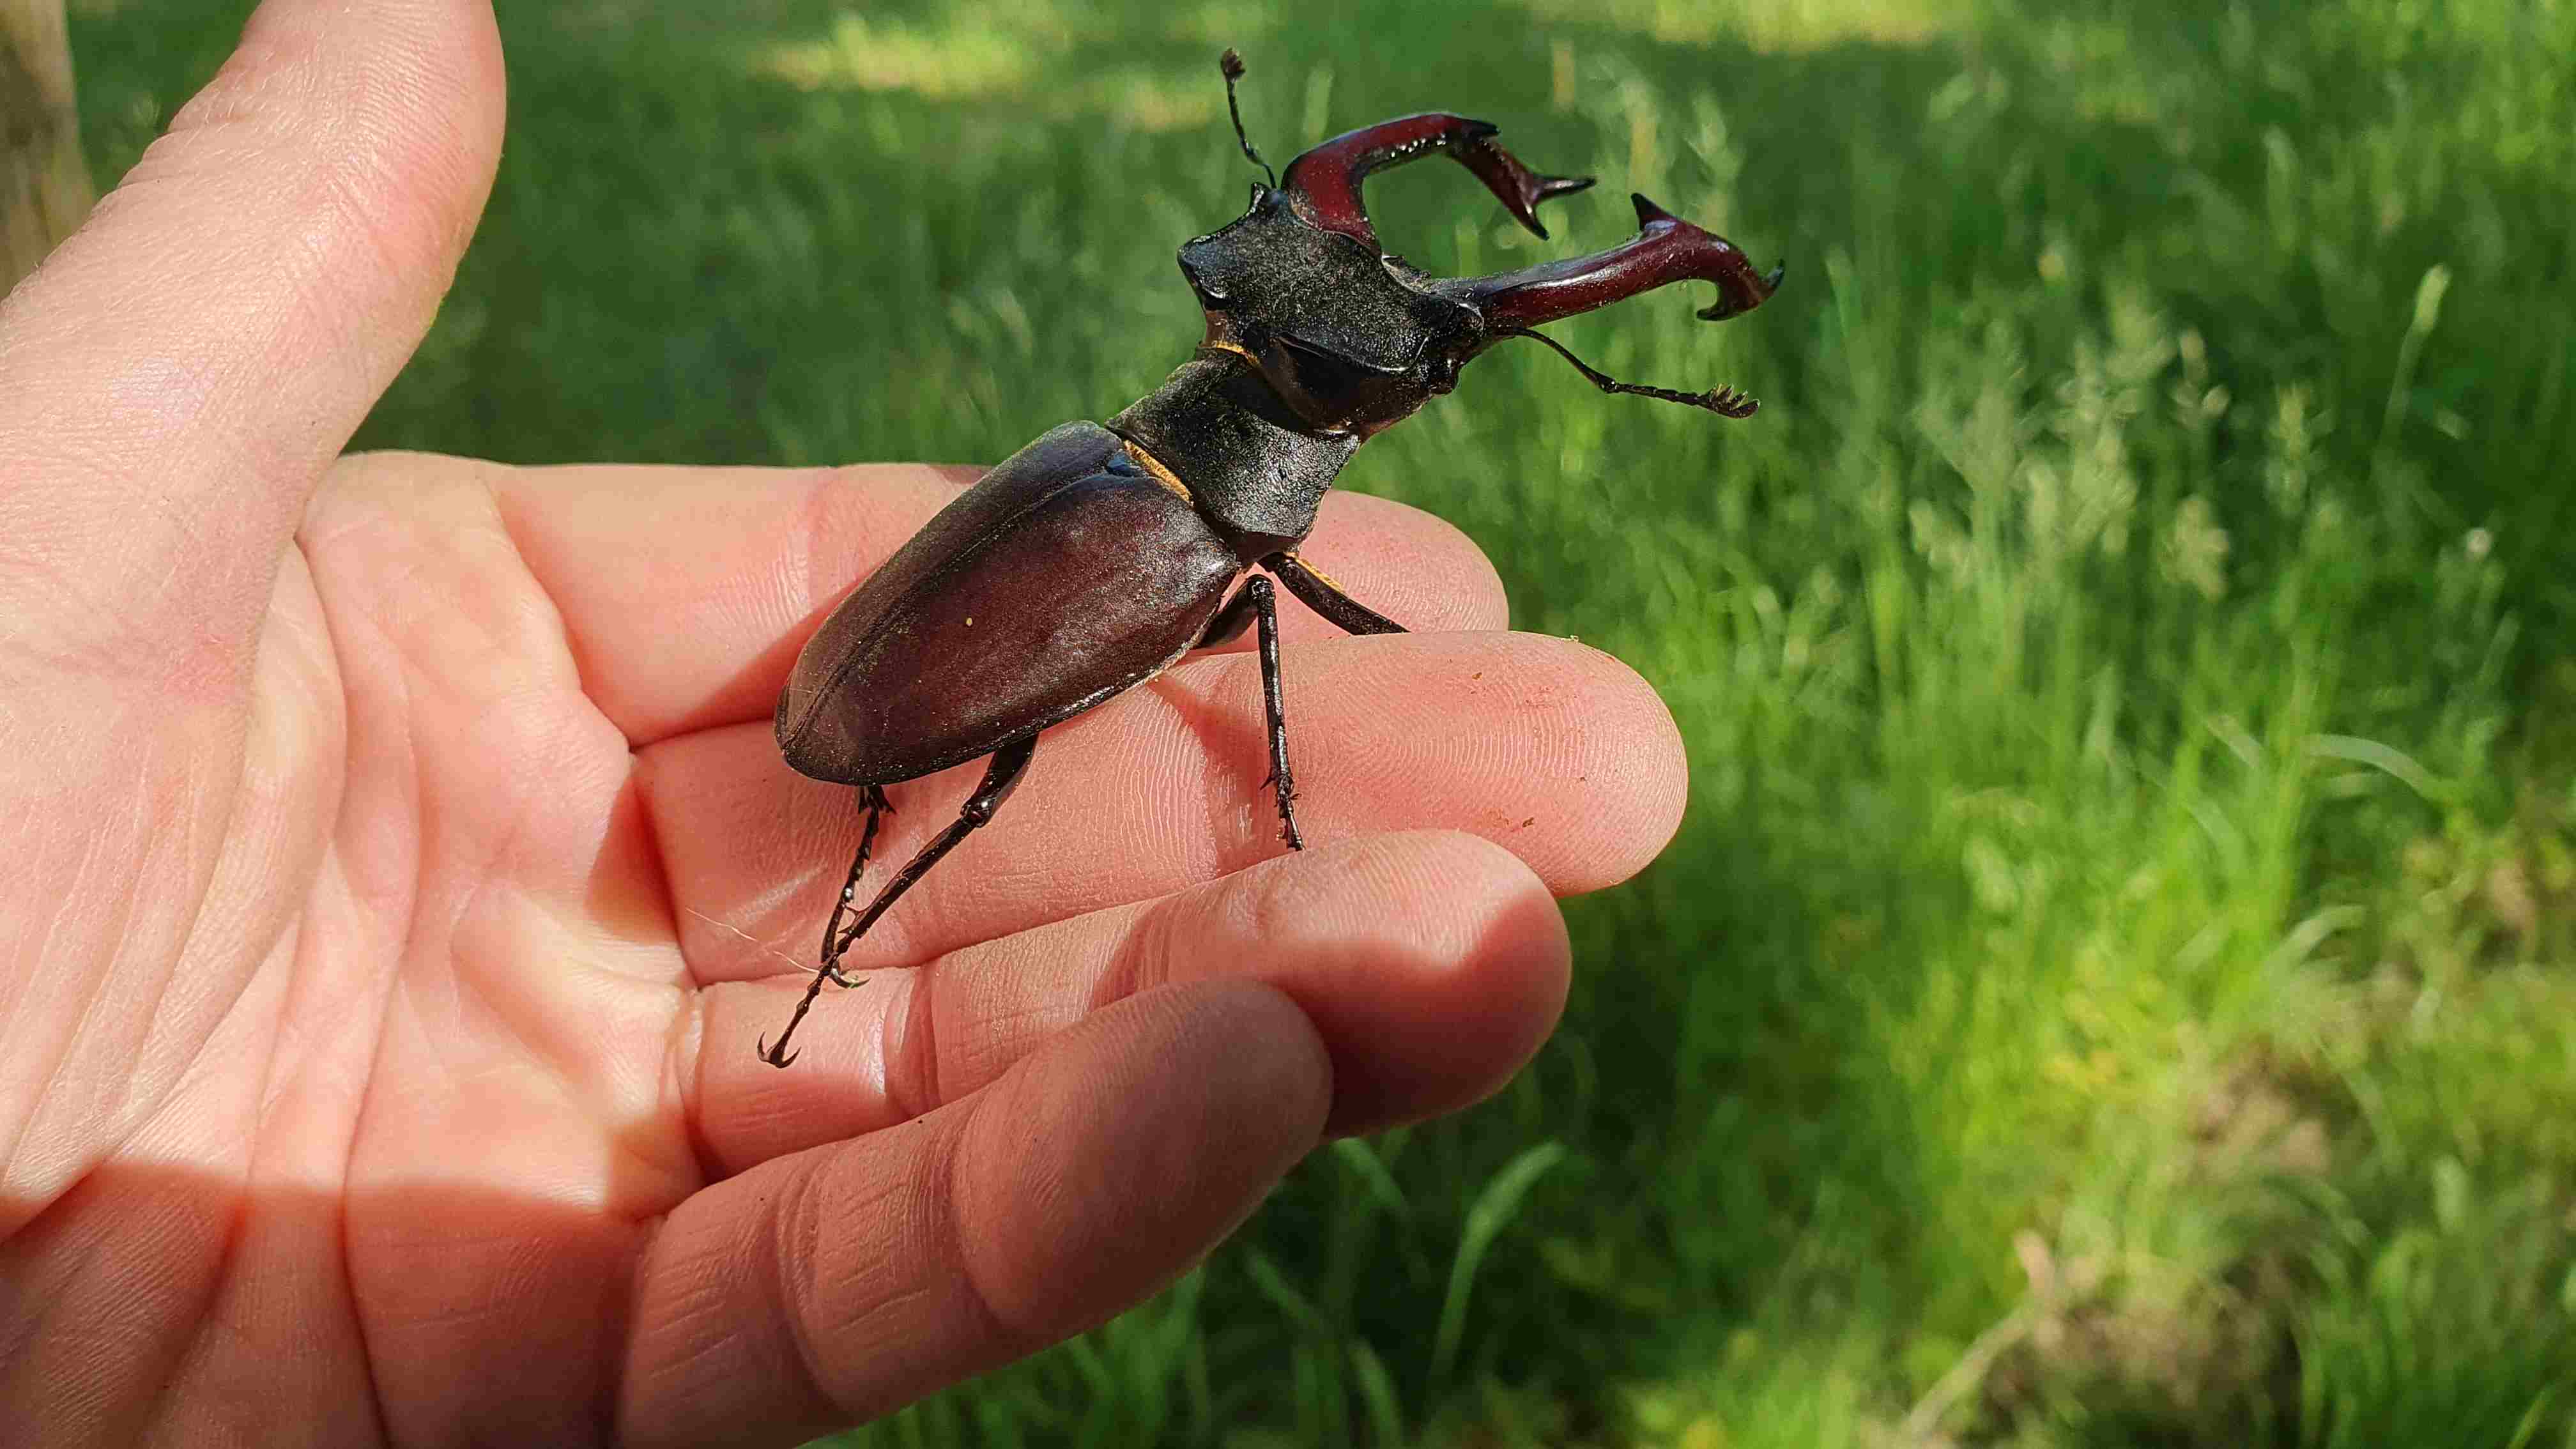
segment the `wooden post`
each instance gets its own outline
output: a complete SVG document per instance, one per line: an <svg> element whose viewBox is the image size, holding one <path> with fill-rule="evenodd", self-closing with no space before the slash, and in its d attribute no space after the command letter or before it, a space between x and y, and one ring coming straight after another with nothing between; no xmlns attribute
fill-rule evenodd
<svg viewBox="0 0 2576 1449"><path fill-rule="evenodd" d="M72 70L63 0L0 0L0 293L5 293L81 222L95 198L79 145Z"/></svg>

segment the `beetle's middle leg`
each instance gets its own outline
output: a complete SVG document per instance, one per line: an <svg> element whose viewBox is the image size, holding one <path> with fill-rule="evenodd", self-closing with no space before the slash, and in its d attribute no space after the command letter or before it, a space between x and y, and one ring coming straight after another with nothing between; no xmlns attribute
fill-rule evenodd
<svg viewBox="0 0 2576 1449"><path fill-rule="evenodd" d="M1295 790L1287 749L1276 605L1273 587L1267 578L1256 575L1247 580L1239 597L1249 600L1257 621L1257 646L1268 727L1271 773L1268 783L1273 785L1285 843L1293 850L1303 850L1303 842L1292 812Z"/></svg>
<svg viewBox="0 0 2576 1449"><path fill-rule="evenodd" d="M1197 645L1208 648L1231 641L1250 623L1258 622L1258 645L1273 771L1267 783L1274 785L1286 843L1294 850L1304 846L1292 812L1295 790L1287 753L1275 593L1269 579L1255 575L1211 618ZM1408 632L1400 625L1351 598L1332 581L1284 551L1261 560L1263 567L1274 573L1309 607L1352 635Z"/></svg>
<svg viewBox="0 0 2576 1449"><path fill-rule="evenodd" d="M1304 848L1293 814L1294 782L1287 755L1274 589L1268 580L1255 574L1210 620L1195 647L1206 648L1222 645L1239 636L1248 625L1258 621L1258 653L1261 670L1271 758L1271 775L1264 783L1274 786L1285 841L1292 850Z"/></svg>
<svg viewBox="0 0 2576 1449"><path fill-rule="evenodd" d="M778 1043L759 1042L757 1049L761 1059L776 1067L787 1067L795 1058L785 1051L789 1039L811 1008L827 981L847 982L836 969L840 958L903 894L970 833L988 823L1019 782L1032 755L1037 736L1033 735L995 751L983 781L961 807L959 818L923 847L846 928L840 925L842 911L837 907L831 920L838 937L827 934L821 967L800 1001ZM869 839L873 839L876 802L872 800Z"/></svg>

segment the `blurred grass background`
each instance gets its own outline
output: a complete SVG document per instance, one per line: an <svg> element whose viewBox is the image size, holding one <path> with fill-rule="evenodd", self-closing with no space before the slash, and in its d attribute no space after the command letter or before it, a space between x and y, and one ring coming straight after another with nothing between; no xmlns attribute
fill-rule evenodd
<svg viewBox="0 0 2576 1449"><path fill-rule="evenodd" d="M1225 129L1215 50L1244 49L1248 126L1276 162L1331 132L1420 108L1487 116L1534 166L1601 175L1537 244L1453 168L1415 167L1370 193L1389 243L1436 272L1490 270L1621 240L1633 188L1791 268L1778 300L1721 328L1661 294L1556 329L1598 366L1666 385L1742 384L1766 404L1749 424L1597 394L1541 349L1499 352L1344 476L1455 520L1496 558L1523 628L1582 635L1653 678L1691 742L1693 808L1673 849L1635 885L1571 906L1582 975L1565 1030L1502 1098L1458 1120L1319 1152L1238 1239L1164 1298L1086 1339L850 1436L853 1444L2576 1445L2576 677L2569 462L2576 445L2576 8L2562 0L1529 0L1493 5L1221 0L555 1L503 4L514 113L496 199L437 329L360 440L531 461L994 460L1059 420L1107 416L1186 356L1198 319L1171 252L1239 211L1248 174ZM247 4L74 3L85 129L100 179L118 175L229 48Z"/></svg>

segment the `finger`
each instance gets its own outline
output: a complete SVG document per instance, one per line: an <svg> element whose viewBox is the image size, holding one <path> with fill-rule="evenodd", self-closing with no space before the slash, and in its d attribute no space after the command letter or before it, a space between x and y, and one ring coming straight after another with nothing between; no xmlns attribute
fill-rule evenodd
<svg viewBox="0 0 2576 1449"><path fill-rule="evenodd" d="M1502 844L1560 895L1602 888L1642 869L1678 827L1686 776L1679 738L1667 711L1644 682L1609 655L1549 636L1478 632L1321 639L1286 655L1284 684L1301 828L1317 844L1395 829L1458 829ZM950 949L1101 908L1163 895L1280 854L1277 817L1264 781L1268 756L1258 668L1247 656L1200 658L1043 734L1016 794L887 913L847 957L853 969L917 964ZM859 837L858 791L796 777L782 766L766 722L674 738L643 753L641 785L679 917L683 949L699 982L769 975L808 962ZM865 892L951 822L982 768L973 764L897 787Z"/></svg>
<svg viewBox="0 0 2576 1449"><path fill-rule="evenodd" d="M1049 1042L988 1087L902 1128L779 1160L699 1192L669 1218L639 1266L617 1428L628 1443L790 1443L868 1417L1095 1325L1165 1285L1210 1249L1317 1140L1330 1090L1329 1065L1309 1023L1282 994L1248 982L1170 988L1122 1002Z"/></svg>
<svg viewBox="0 0 2576 1449"><path fill-rule="evenodd" d="M0 612L48 623L74 649L108 631L120 641L119 670L141 673L240 659L308 490L409 355L444 292L487 192L501 132L501 66L488 0L268 0L251 19L239 51L87 221L0 309L0 455L11 459L9 486L0 492Z"/></svg>
<svg viewBox="0 0 2576 1449"><path fill-rule="evenodd" d="M1427 832L1377 836L1307 851L1156 900L1115 907L954 951L917 970L879 974L849 993L829 991L796 1040L802 1053L791 1070L776 1070L757 1057L761 1037L775 1038L811 979L794 974L720 984L703 991L694 1070L684 1066L700 1141L726 1172L740 1171L769 1158L892 1126L982 1089L1050 1039L1110 1003L1172 983L1253 979L1285 992L1313 1023L1333 1064L1329 1132L1364 1132L1456 1109L1488 1096L1524 1064L1554 1027L1566 996L1570 955L1561 915L1542 882L1506 850L1466 835Z"/></svg>
<svg viewBox="0 0 2576 1449"><path fill-rule="evenodd" d="M981 471L920 465L873 465L831 470L682 469L608 466L506 471L497 481L505 518L533 574L561 611L590 695L639 745L715 724L768 719L796 652L831 608ZM1507 621L1501 586L1490 564L1465 536L1430 514L1364 495L1329 494L1304 553L1331 569L1358 596L1413 628L1499 628ZM1293 603L1281 612L1291 641L1339 632Z"/></svg>

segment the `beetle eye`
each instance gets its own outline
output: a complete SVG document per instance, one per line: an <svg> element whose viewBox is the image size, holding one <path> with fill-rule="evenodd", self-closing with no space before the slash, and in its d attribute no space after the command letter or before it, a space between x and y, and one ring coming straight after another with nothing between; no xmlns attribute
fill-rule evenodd
<svg viewBox="0 0 2576 1449"><path fill-rule="evenodd" d="M1317 401L1331 401L1349 398L1379 379L1377 375L1338 355L1282 337L1278 349L1302 390Z"/></svg>
<svg viewBox="0 0 2576 1449"><path fill-rule="evenodd" d="M1338 428L1400 416L1419 404L1418 386L1407 369L1377 369L1318 344L1276 333L1259 349L1264 369L1273 387L1300 413L1316 426Z"/></svg>

